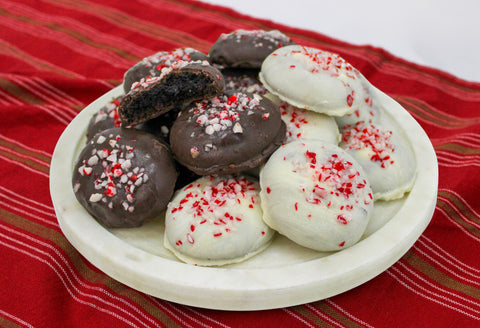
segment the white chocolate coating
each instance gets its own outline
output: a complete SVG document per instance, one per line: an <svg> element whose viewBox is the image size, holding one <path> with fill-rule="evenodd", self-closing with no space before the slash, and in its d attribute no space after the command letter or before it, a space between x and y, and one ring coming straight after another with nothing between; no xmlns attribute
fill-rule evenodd
<svg viewBox="0 0 480 328"><path fill-rule="evenodd" d="M395 121L388 113L383 113L378 125L359 123L353 126L346 126L343 132L340 146L348 152L362 167L365 171L372 188L375 200L393 200L403 197L405 193L410 191L415 181L416 173L415 157L411 146L408 141L408 139Z"/></svg>
<svg viewBox="0 0 480 328"><path fill-rule="evenodd" d="M288 143L296 140L313 139L323 140L329 143L337 145L341 137L337 124L334 118L326 115L293 106L270 93L267 93L266 97L273 101L278 106L281 113L281 119L285 122L287 129L285 142Z"/></svg>
<svg viewBox="0 0 480 328"><path fill-rule="evenodd" d="M363 96L363 101L359 105L352 113L346 114L344 116L334 117L341 131L345 125L354 125L361 121L368 123L374 124L378 124L381 118L381 108L371 89L372 87L369 81L367 80L361 75L362 82L364 91Z"/></svg>
<svg viewBox="0 0 480 328"><path fill-rule="evenodd" d="M337 146L318 140L304 140L291 142L280 147L270 158L260 172L261 202L264 214L264 220L269 226L298 244L319 251L333 251L343 249L354 244L360 239L368 224L370 215L373 209L373 197L370 186L362 169L351 156Z"/></svg>
<svg viewBox="0 0 480 328"><path fill-rule="evenodd" d="M357 70L342 58L336 54L321 50L297 45L290 45L278 49L268 56L263 62L259 76L260 80L268 90L294 106L329 115L340 116L351 113L364 102L364 88L361 75Z"/></svg>
<svg viewBox="0 0 480 328"><path fill-rule="evenodd" d="M181 260L187 263L206 266L215 266L241 262L265 249L270 244L274 233L262 220L262 211L259 201L259 185L255 180L242 176L235 176L228 175L216 177L205 176L176 192L166 211L164 246L171 251Z"/></svg>

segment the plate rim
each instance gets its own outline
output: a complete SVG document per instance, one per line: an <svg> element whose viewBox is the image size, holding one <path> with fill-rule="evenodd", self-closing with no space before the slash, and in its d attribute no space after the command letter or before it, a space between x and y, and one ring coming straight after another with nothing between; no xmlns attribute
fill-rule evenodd
<svg viewBox="0 0 480 328"><path fill-rule="evenodd" d="M195 266L160 257L133 246L105 229L86 212L77 201L70 185L76 153L91 115L110 99L123 93L123 86L119 85L97 99L80 112L64 131L58 141L52 157L50 171L50 193L60 228L71 244L90 262L112 278L141 292L173 302L204 308L224 310L264 310L302 304L327 298L342 293L366 282L384 271L404 255L426 228L433 215L438 189L438 165L433 147L425 132L412 116L397 102L373 86L372 91L403 128L409 137L414 136L416 142L412 144L417 164L417 179L412 190L397 214L376 232L349 248L325 257L295 264L268 268L225 268ZM366 256L370 250L379 244L383 247L370 257ZM421 206L415 201L419 196L426 200ZM69 186L65 192L65 181ZM122 248L122 252L112 252ZM77 142L72 148L72 141Z"/></svg>

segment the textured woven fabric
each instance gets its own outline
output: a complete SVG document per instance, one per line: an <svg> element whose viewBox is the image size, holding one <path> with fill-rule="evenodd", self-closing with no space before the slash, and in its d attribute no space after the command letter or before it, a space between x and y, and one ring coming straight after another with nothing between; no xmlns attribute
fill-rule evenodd
<svg viewBox="0 0 480 328"><path fill-rule="evenodd" d="M323 35L241 15L231 10L190 1L156 0L105 1L81 0L0 0L0 327L322 327L480 327L480 177L480 84L463 81L443 72L404 61L378 48L350 45ZM76 251L60 231L49 193L49 167L55 144L68 123L90 102L122 82L124 72L141 58L159 51L188 45L206 53L219 34L236 29L280 29L298 43L337 52L362 72L371 82L403 105L422 126L433 143L438 158L440 177L437 205L432 221L413 247L394 265L372 280L352 290L328 299L292 307L265 311L235 312L199 309L158 299L129 288L102 273Z"/></svg>

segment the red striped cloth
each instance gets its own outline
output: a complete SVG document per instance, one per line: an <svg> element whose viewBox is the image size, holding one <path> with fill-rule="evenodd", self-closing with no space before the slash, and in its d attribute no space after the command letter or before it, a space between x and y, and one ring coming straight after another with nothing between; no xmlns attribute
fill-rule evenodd
<svg viewBox="0 0 480 328"><path fill-rule="evenodd" d="M480 327L480 203L480 173L480 84L466 82L443 72L404 61L380 49L367 46L355 46L315 33L241 15L231 10L190 1L158 0L103 1L83 0L0 0L0 262L0 327L305 327ZM353 64L375 85L401 103L419 122L432 140L439 160L440 181L437 205L432 221L424 233L404 257L378 277L346 293L313 303L281 309L252 312L235 312L207 310L171 303L133 290L110 278L93 266L70 245L59 228L49 194L49 166L56 142L67 125L86 105L121 82L124 71L143 57L159 51L187 45L206 52L220 33L238 29L281 29L298 43L337 52Z"/></svg>

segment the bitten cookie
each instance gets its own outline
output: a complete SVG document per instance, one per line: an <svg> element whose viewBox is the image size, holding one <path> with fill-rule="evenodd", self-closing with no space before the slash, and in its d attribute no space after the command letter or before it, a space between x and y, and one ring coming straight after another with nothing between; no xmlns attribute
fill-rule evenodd
<svg viewBox="0 0 480 328"><path fill-rule="evenodd" d="M221 265L243 261L262 251L270 244L274 233L262 220L262 212L259 202L259 187L257 181L241 176L223 176L215 177L206 176L195 181L177 192L168 206L165 219L165 232L164 245L181 260L191 264L208 266Z"/></svg>
<svg viewBox="0 0 480 328"><path fill-rule="evenodd" d="M300 245L319 251L333 251L340 250L353 245L360 239L366 228L373 208L373 195L365 174L359 164L349 155L339 147L317 140L304 140L292 142L282 146L269 159L260 172L261 200L265 223L272 228Z"/></svg>
<svg viewBox="0 0 480 328"><path fill-rule="evenodd" d="M218 40L211 47L209 53L212 63L228 67L256 68L260 68L263 61L271 52L283 46L289 45L294 43L289 37L277 30L268 31L260 30L243 30L239 29L229 33L225 33L221 34Z"/></svg>
<svg viewBox="0 0 480 328"><path fill-rule="evenodd" d="M133 84L131 89L121 102L118 109L121 121L125 126L139 124L163 114L174 108L195 100L207 98L221 93L224 89L224 82L222 74L216 68L212 66L206 61L197 61L189 62L177 61L176 63L167 68L162 69L162 74L158 77L143 79Z"/></svg>
<svg viewBox="0 0 480 328"><path fill-rule="evenodd" d="M333 116L342 116L353 112L365 101L364 87L361 75L356 69L337 54L313 48L296 45L290 45L276 50L264 60L259 75L260 80L269 91L294 106Z"/></svg>
<svg viewBox="0 0 480 328"><path fill-rule="evenodd" d="M129 92L133 83L140 81L142 79L150 78L160 76L163 68L168 68L173 64L180 60L185 62L201 60L208 60L208 56L192 48L178 48L171 51L161 51L144 58L139 62L125 72L123 85L125 94Z"/></svg>
<svg viewBox="0 0 480 328"><path fill-rule="evenodd" d="M193 103L190 107L182 111L172 127L170 137L170 145L175 157L180 163L199 175L217 175L234 173L253 168L263 163L274 150L278 148L285 138L285 125L281 119L279 110L271 101L258 95L253 96L236 92L238 93L225 94Z"/></svg>
<svg viewBox="0 0 480 328"><path fill-rule="evenodd" d="M165 209L172 195L177 175L174 162L166 145L159 141L150 134L135 129L117 128L112 128L99 133L92 138L82 151L78 159L73 172L72 184L76 197L82 206L95 218L106 227L119 228L140 226L146 219L153 218Z"/></svg>

